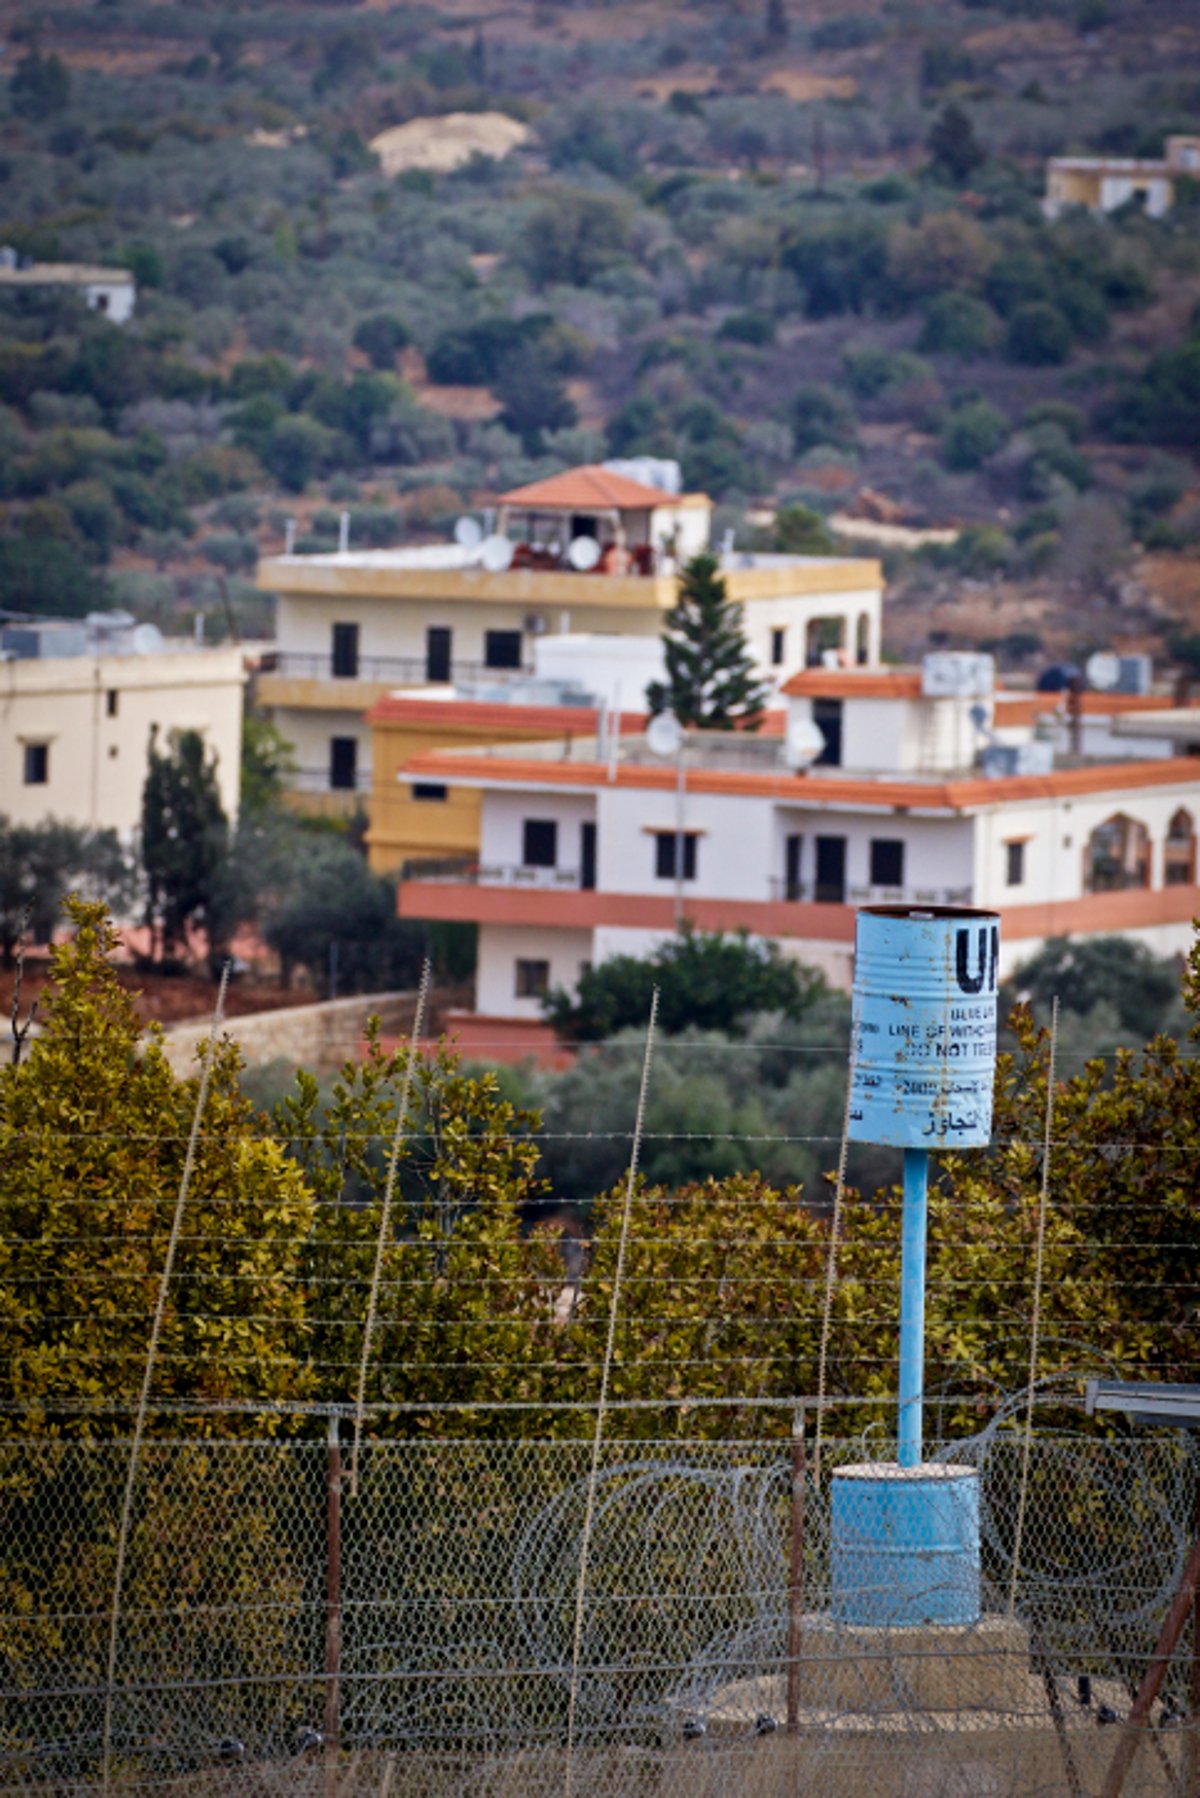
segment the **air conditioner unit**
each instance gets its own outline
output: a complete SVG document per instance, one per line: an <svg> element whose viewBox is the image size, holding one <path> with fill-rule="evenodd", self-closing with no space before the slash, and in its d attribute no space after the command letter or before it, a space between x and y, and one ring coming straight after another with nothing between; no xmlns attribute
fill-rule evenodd
<svg viewBox="0 0 1200 1798"><path fill-rule="evenodd" d="M523 623L526 634L533 636L539 636L546 633L547 627L547 621L543 613L530 613L525 615Z"/></svg>

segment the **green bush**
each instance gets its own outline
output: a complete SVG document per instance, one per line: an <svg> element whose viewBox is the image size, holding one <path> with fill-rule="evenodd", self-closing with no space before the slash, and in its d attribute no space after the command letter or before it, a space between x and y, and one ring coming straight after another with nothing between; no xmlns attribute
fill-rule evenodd
<svg viewBox="0 0 1200 1798"><path fill-rule="evenodd" d="M965 359L985 354L995 345L999 327L994 312L981 300L967 293L950 292L937 295L928 304L917 347L920 351L958 356Z"/></svg>
<svg viewBox="0 0 1200 1798"><path fill-rule="evenodd" d="M1071 345L1071 330L1062 313L1052 304L1042 301L1033 301L1017 307L1010 317L1006 337L1006 354L1009 360L1033 366L1047 366L1060 364L1068 359Z"/></svg>
<svg viewBox="0 0 1200 1798"><path fill-rule="evenodd" d="M948 468L957 471L971 470L978 467L1001 447L1011 432L1007 416L986 402L981 400L964 405L951 414L941 433L941 452L943 461Z"/></svg>
<svg viewBox="0 0 1200 1798"><path fill-rule="evenodd" d="M774 342L776 333L774 321L763 313L752 311L731 313L722 322L716 334L719 341L729 341L755 346L765 346Z"/></svg>
<svg viewBox="0 0 1200 1798"><path fill-rule="evenodd" d="M791 415L794 443L798 456L819 445L851 446L857 435L856 419L848 402L836 389L822 384L805 383L798 388L792 402Z"/></svg>

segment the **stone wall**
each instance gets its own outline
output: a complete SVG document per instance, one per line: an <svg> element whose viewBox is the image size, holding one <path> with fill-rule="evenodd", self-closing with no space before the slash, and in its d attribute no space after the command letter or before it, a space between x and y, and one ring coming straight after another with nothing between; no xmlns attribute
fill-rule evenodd
<svg viewBox="0 0 1200 1798"><path fill-rule="evenodd" d="M238 1042L248 1064L264 1064L279 1059L319 1074L335 1072L345 1061L358 1056L368 1018L378 1015L385 1034L390 1037L406 1034L411 1027L416 1004L416 992L364 994L336 1000L238 1016L226 1020L221 1031ZM194 1070L197 1047L208 1038L211 1020L174 1025L165 1032L164 1047L173 1070L182 1076Z"/></svg>

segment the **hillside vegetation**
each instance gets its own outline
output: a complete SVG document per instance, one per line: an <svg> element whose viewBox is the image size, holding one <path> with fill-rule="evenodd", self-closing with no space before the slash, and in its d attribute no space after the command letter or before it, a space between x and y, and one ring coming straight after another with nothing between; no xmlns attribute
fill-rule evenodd
<svg viewBox="0 0 1200 1798"><path fill-rule="evenodd" d="M1200 618L1191 560L1200 542L1200 496L1192 454L1200 432L1200 184L1184 181L1172 215L1042 218L1044 157L1069 150L1159 156L1166 133L1200 131L1200 22L1174 6L1129 0L833 6L717 0L685 5L248 5L97 2L0 9L8 77L0 104L1 239L29 258L128 265L140 283L135 320L121 328L44 289L0 299L0 607L79 612L116 600L175 628L266 630L270 611L247 577L295 514L300 549L332 548L344 506L355 544L382 545L439 530L490 493L570 461L646 452L680 457L686 481L719 499L718 528L770 545L780 506L960 528L955 544L888 556L896 593L894 647L990 639L1011 662L1124 637L1150 646ZM371 141L397 125L454 114L503 114L529 128L511 154L385 176ZM988 603L973 604L962 582L987 583Z"/></svg>

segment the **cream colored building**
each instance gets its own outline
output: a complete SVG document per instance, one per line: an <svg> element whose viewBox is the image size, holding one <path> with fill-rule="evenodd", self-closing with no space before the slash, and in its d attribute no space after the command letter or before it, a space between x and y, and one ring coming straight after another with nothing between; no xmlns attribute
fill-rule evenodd
<svg viewBox="0 0 1200 1798"><path fill-rule="evenodd" d="M133 275L126 269L77 264L35 263L20 266L11 249L0 250L0 286L11 288L69 288L79 293L88 309L103 314L116 324L124 324L133 314L136 302L136 285Z"/></svg>
<svg viewBox="0 0 1200 1798"><path fill-rule="evenodd" d="M13 653L11 646L0 658L0 812L11 824L35 824L50 819L98 828L114 828L127 843L139 826L150 736L155 726L163 740L174 730L197 730L216 754L222 805L231 821L238 810L244 677L242 652L238 648L162 650L158 653ZM28 634L47 636L44 627Z"/></svg>
<svg viewBox="0 0 1200 1798"><path fill-rule="evenodd" d="M1078 206L1106 214L1140 196L1149 217L1160 218L1174 205L1176 179L1185 175L1200 180L1200 136L1170 136L1163 159L1130 158L1059 157L1048 160L1043 211L1048 218L1055 219L1068 207Z"/></svg>
<svg viewBox="0 0 1200 1798"><path fill-rule="evenodd" d="M708 496L679 494L647 486L612 468L582 467L500 496L496 529L486 540L418 548L269 558L259 564L258 585L278 595L276 668L260 675L257 696L296 751L295 796L309 810L344 810L364 802L371 788L371 736L365 713L384 695L404 688L490 686L534 671L534 645L557 635L658 638L677 598L679 565L708 544L712 509ZM828 558L742 553L730 547L720 557L729 597L742 605L746 636L760 672L776 684L828 654L848 663L875 662L880 648L882 571L874 558ZM631 710L641 704L642 694L626 693L621 702Z"/></svg>

